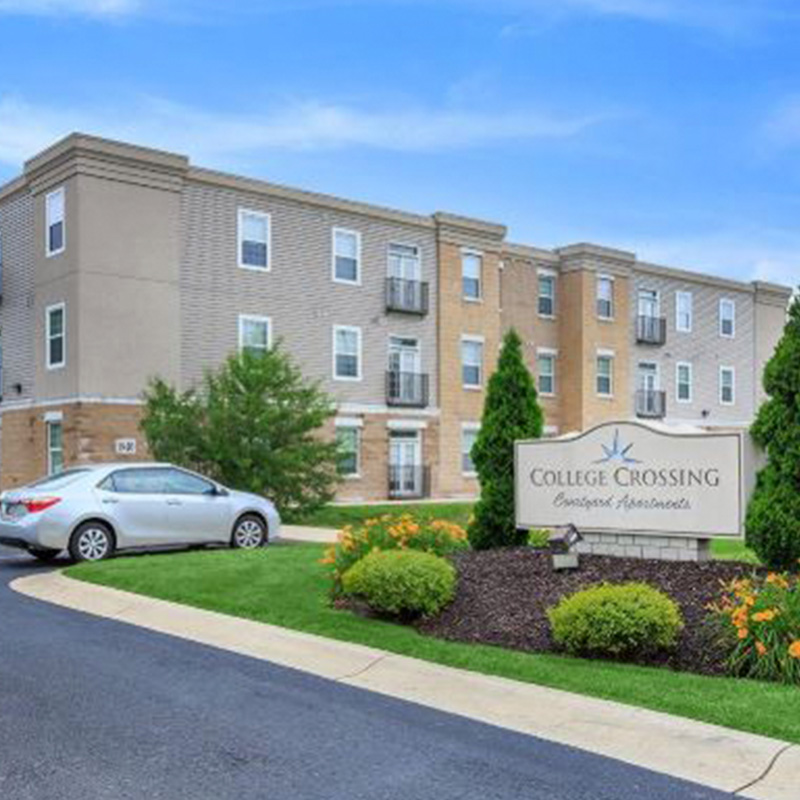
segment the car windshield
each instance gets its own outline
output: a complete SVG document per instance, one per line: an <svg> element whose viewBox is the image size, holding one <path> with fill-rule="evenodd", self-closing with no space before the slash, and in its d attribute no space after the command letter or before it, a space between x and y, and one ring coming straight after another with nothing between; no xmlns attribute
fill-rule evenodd
<svg viewBox="0 0 800 800"><path fill-rule="evenodd" d="M37 488L56 489L64 487L72 483L82 475L89 474L92 470L87 468L73 468L48 476L28 485L28 488Z"/></svg>

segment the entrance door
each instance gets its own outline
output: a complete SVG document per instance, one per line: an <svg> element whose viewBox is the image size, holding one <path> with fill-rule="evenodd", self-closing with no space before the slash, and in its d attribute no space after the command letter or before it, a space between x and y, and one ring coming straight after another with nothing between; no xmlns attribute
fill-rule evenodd
<svg viewBox="0 0 800 800"><path fill-rule="evenodd" d="M422 478L421 441L419 431L392 431L390 438L390 492L392 496L403 497L413 497L422 495Z"/></svg>
<svg viewBox="0 0 800 800"><path fill-rule="evenodd" d="M420 384L420 350L418 340L414 338L390 337L389 344L389 353L390 391L391 399L406 404L413 404L417 402L421 393Z"/></svg>
<svg viewBox="0 0 800 800"><path fill-rule="evenodd" d="M637 372L637 388L639 392L638 404L640 413L649 416L657 415L658 410L657 406L659 401L657 392L659 388L659 378L658 365L651 362L639 362Z"/></svg>
<svg viewBox="0 0 800 800"><path fill-rule="evenodd" d="M390 244L388 256L388 270L390 298L392 307L396 309L418 312L423 311L422 285L420 281L420 261L418 247L399 244Z"/></svg>

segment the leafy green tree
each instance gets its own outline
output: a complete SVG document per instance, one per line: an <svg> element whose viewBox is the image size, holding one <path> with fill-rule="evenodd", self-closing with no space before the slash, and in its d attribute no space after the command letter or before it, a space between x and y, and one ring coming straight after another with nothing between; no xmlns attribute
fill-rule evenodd
<svg viewBox="0 0 800 800"><path fill-rule="evenodd" d="M264 352L243 351L230 357L217 371L207 373L200 389L180 392L159 379L152 381L145 394L144 416L141 424L151 452L156 459L175 463L200 472L230 487L263 495L273 500L284 518L291 520L314 510L332 499L338 478L337 468L340 457L337 444L322 437L319 429L335 412L331 398L320 389L317 383L306 381L287 353L278 345Z"/></svg>
<svg viewBox="0 0 800 800"><path fill-rule="evenodd" d="M474 517L469 529L470 543L477 549L524 545L527 540L527 532L517 530L515 523L514 490L514 441L521 439L539 438L542 434L543 417L533 379L524 362L521 338L512 328L505 335L496 371L489 380L480 431L471 453L478 474L481 487L481 496L475 507Z"/></svg>
<svg viewBox="0 0 800 800"><path fill-rule="evenodd" d="M768 459L765 467L759 471L754 492L749 503L746 518L746 541L755 551L764 563L774 569L797 569L800 556L800 297L796 296L790 307L788 319L782 337L764 371L763 386L769 398L761 406L751 430L754 440L766 450Z"/></svg>

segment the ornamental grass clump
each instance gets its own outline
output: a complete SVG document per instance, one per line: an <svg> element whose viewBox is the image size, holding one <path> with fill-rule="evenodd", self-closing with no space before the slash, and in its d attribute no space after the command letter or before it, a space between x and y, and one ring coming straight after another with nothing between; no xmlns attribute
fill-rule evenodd
<svg viewBox="0 0 800 800"><path fill-rule="evenodd" d="M674 648L684 623L679 607L669 596L647 584L630 582L625 584L599 584L577 592L563 599L547 612L554 641L571 654L629 658Z"/></svg>
<svg viewBox="0 0 800 800"><path fill-rule="evenodd" d="M771 573L763 580L748 578L735 580L725 586L722 600L712 608L720 617L732 650L729 660L729 669L736 675L800 685L800 578L783 573Z"/></svg>
<svg viewBox="0 0 800 800"><path fill-rule="evenodd" d="M466 531L458 524L443 520L416 520L410 513L399 516L387 515L367 520L359 526L347 526L339 533L337 542L326 550L322 563L332 566L333 594L341 593L343 575L362 558L375 551L411 550L444 556L469 547Z"/></svg>
<svg viewBox="0 0 800 800"><path fill-rule="evenodd" d="M371 552L344 573L342 582L344 595L363 599L373 611L407 620L422 616L434 615L451 602L455 594L456 574L454 567L446 559L429 553L404 550Z"/></svg>

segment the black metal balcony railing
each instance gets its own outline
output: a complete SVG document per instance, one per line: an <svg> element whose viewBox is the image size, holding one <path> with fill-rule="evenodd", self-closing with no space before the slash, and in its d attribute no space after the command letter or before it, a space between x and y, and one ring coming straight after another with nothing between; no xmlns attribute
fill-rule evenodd
<svg viewBox="0 0 800 800"><path fill-rule="evenodd" d="M429 310L429 288L428 283L415 280L389 277L386 281L386 310L413 314L426 315Z"/></svg>
<svg viewBox="0 0 800 800"><path fill-rule="evenodd" d="M663 418L666 413L666 392L662 390L639 390L636 392L635 403L636 415L645 418Z"/></svg>
<svg viewBox="0 0 800 800"><path fill-rule="evenodd" d="M390 464L388 468L388 495L390 499L405 498L415 499L430 497L430 467L422 465L396 465Z"/></svg>
<svg viewBox="0 0 800 800"><path fill-rule="evenodd" d="M391 406L400 406L421 408L427 406L429 401L429 378L428 374L396 371L389 370L386 374L386 396L387 404Z"/></svg>
<svg viewBox="0 0 800 800"><path fill-rule="evenodd" d="M636 323L636 338L638 343L661 345L665 343L666 339L666 318L646 315L638 315Z"/></svg>

